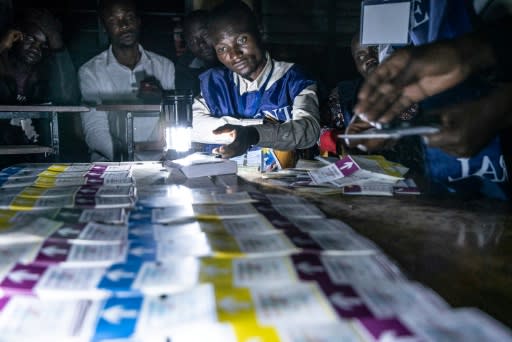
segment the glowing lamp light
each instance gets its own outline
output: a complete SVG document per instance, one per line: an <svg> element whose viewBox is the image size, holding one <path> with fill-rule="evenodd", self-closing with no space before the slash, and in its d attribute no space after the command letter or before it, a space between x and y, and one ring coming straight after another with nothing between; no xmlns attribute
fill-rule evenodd
<svg viewBox="0 0 512 342"><path fill-rule="evenodd" d="M188 89L178 89L176 90L170 90L163 93L160 117L165 131L165 135L166 143L165 150L178 152L178 154L188 152L191 148L192 122L192 105L193 97L192 90Z"/></svg>

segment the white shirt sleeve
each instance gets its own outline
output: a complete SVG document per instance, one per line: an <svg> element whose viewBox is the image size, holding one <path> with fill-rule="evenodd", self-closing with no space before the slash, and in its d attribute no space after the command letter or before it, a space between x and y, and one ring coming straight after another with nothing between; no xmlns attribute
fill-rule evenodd
<svg viewBox="0 0 512 342"><path fill-rule="evenodd" d="M92 109L88 112L81 113L82 128L85 136L85 140L91 155L91 161L110 161L114 160L114 146L112 137L110 133L108 116L106 112ZM98 91L97 81L91 71L83 68L79 72L79 83L83 102L95 105L101 103L101 100Z"/></svg>
<svg viewBox="0 0 512 342"><path fill-rule="evenodd" d="M239 125L243 125L241 126L262 124L262 119L238 119L231 116L224 116L219 118L212 116L210 111L203 97L199 96L194 99L193 108L193 122L192 141L194 142L212 144L230 144L233 140L228 134L216 135L211 132L217 128L226 124Z"/></svg>

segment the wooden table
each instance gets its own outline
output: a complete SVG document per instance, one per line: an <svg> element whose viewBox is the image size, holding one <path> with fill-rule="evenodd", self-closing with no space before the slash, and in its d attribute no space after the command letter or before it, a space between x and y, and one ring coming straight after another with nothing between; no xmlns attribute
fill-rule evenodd
<svg viewBox="0 0 512 342"><path fill-rule="evenodd" d="M438 198L405 195L392 197L327 195L320 195L286 190L306 198L323 210L328 216L338 218L350 225L359 233L372 240L389 256L396 261L408 277L432 288L454 307L475 306L512 328L512 203L486 199L465 201L457 198ZM258 176L243 177L256 184L263 191L283 191L283 188L269 185L267 181Z"/></svg>

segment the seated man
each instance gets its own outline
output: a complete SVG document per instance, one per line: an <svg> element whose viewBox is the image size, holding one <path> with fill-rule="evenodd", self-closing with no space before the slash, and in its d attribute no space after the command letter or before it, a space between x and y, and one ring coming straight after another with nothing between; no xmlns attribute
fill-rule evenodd
<svg viewBox="0 0 512 342"><path fill-rule="evenodd" d="M63 44L60 24L47 10L39 9L26 9L21 16L15 19L13 25L0 39L0 103L13 105L50 103L55 104L73 104L78 102L80 97L75 69L68 53ZM40 132L31 119L16 118L8 120L0 120L0 145L24 145L38 142ZM12 158L12 162L33 161L37 160L35 158Z"/></svg>
<svg viewBox="0 0 512 342"><path fill-rule="evenodd" d="M510 34L510 17L496 23L492 30L474 31L470 22L460 21L464 16L469 17L460 3L455 1L440 4L438 27L432 26L428 20L409 31L415 46L397 50L370 75L361 88L354 111L366 121L384 124L390 122L399 111L413 103L421 101L422 108L427 112L437 112L441 117L441 133L429 137L431 145L424 144L425 171L428 176L429 184L433 192L449 192L467 195L479 195L510 200L510 185L505 159L507 155L502 146L503 140L509 137L505 134L500 134L506 126L506 121L491 122L510 113L507 108L510 88L491 84L482 80L482 72L488 77L488 72L497 66L501 68L498 78L506 76L510 66L508 48L503 49L503 38ZM458 129L469 129L463 137ZM437 2L429 1L431 12ZM472 145L466 150L460 143ZM424 18L434 18L431 13Z"/></svg>
<svg viewBox="0 0 512 342"><path fill-rule="evenodd" d="M140 102L137 95L147 89L174 89L174 80L175 72L173 63L164 57L143 49L139 44L140 19L137 14L134 0L104 0L99 3L99 15L110 39L111 44L109 48L87 62L79 69L79 79L83 102L94 104L126 104ZM123 149L124 123L125 113L93 111L82 114L82 124L85 135L85 139L90 151L92 161L111 161L120 159L119 152ZM135 160L156 160L161 158L164 145L160 131L158 114L150 115L146 112L144 117L134 117L134 139L136 143ZM141 90L141 81L143 85Z"/></svg>
<svg viewBox="0 0 512 342"><path fill-rule="evenodd" d="M57 21L48 11L41 9L28 9L14 23L14 28L9 30L1 39L0 48L0 101L4 104L18 104L52 102L56 104L68 104L78 102L79 94L73 65L68 53L63 44L60 25Z"/></svg>
<svg viewBox="0 0 512 342"><path fill-rule="evenodd" d="M329 153L337 155L344 153L360 153L368 151L375 153L383 154L387 159L399 162L418 172L421 167L421 149L416 138L407 137L399 141L379 139L374 139L362 141L358 139L343 141L336 136L346 132L351 134L360 133L373 127L354 115L353 108L357 100L357 94L364 81L379 65L376 46L364 46L360 45L359 32L353 36L351 43L351 51L355 66L361 77L353 80L342 81L337 84L321 107L321 122L323 127L319 146L321 153ZM407 121L415 117L417 110L417 105L413 105L399 114L399 120Z"/></svg>
<svg viewBox="0 0 512 342"><path fill-rule="evenodd" d="M284 150L291 150L313 146L317 142L320 128L319 124L318 101L316 90L316 82L305 75L297 65L273 60L263 47L255 16L248 6L242 3L220 5L212 11L208 31L218 58L225 67L211 69L200 75L201 85L201 96L195 99L193 106L194 117L193 128L193 141L210 144L230 144L221 146L218 151L225 159L243 154L253 145ZM223 133L228 133L231 137L226 138Z"/></svg>
<svg viewBox="0 0 512 342"><path fill-rule="evenodd" d="M214 49L209 40L207 27L208 21L208 12L205 10L195 10L185 17L183 29L183 33L186 46L186 52L176 60L176 89L192 89L194 96L200 94L199 83L199 74L205 71L209 68L220 65Z"/></svg>

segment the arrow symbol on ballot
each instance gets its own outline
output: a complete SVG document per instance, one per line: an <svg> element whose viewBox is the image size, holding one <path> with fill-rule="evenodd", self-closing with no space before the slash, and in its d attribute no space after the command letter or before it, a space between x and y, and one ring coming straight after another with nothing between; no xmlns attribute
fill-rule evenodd
<svg viewBox="0 0 512 342"><path fill-rule="evenodd" d="M345 297L342 293L338 292L335 293L329 296L330 301L336 306L344 310L351 310L353 307L362 305L362 301L360 298L354 297Z"/></svg>
<svg viewBox="0 0 512 342"><path fill-rule="evenodd" d="M103 320L104 319L111 324L118 324L124 319L136 319L138 316L138 311L136 310L124 310L124 308L120 305L115 305L103 311L102 316Z"/></svg>
<svg viewBox="0 0 512 342"><path fill-rule="evenodd" d="M348 169L352 168L354 164L354 162L345 162L339 169L341 170Z"/></svg>
<svg viewBox="0 0 512 342"><path fill-rule="evenodd" d="M56 246L52 245L53 246L48 246L41 249L42 253L48 256L52 257L59 254L65 255L68 253L67 249L60 249Z"/></svg>
<svg viewBox="0 0 512 342"><path fill-rule="evenodd" d="M126 272L120 269L115 269L117 270L110 271L106 273L106 277L110 280L114 282L118 282L120 279L125 278L134 278L136 274L132 272Z"/></svg>
<svg viewBox="0 0 512 342"><path fill-rule="evenodd" d="M137 256L141 256L145 254L150 254L154 253L154 250L150 248L139 247L135 247L137 248L130 249L130 254Z"/></svg>
<svg viewBox="0 0 512 342"><path fill-rule="evenodd" d="M25 281L37 281L41 275L32 273L22 269L11 272L7 276L7 278L13 282L19 284L24 282Z"/></svg>
<svg viewBox="0 0 512 342"><path fill-rule="evenodd" d="M80 232L80 230L74 229L69 227L65 227L57 231L57 234L67 237L68 236L78 235Z"/></svg>
<svg viewBox="0 0 512 342"><path fill-rule="evenodd" d="M314 275L316 273L320 273L324 272L324 268L321 266L317 265L313 265L309 263L304 261L297 264L297 269L303 273L310 275Z"/></svg>

